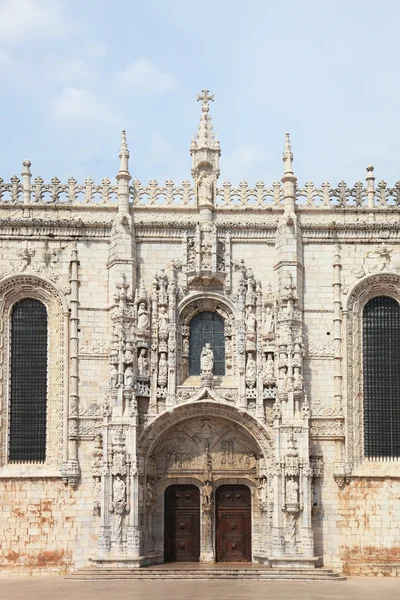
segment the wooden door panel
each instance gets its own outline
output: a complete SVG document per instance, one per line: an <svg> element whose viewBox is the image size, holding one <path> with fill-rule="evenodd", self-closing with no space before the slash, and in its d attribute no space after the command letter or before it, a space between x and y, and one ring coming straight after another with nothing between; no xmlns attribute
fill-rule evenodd
<svg viewBox="0 0 400 600"><path fill-rule="evenodd" d="M165 493L165 542L164 546L165 552L165 561L177 562L194 562L199 560L200 550L200 497L198 488L194 486L189 485L187 486L170 486Z"/></svg>
<svg viewBox="0 0 400 600"><path fill-rule="evenodd" d="M223 562L246 562L251 561L251 501L250 490L244 486L221 486L217 491L217 497L216 550L217 560Z"/></svg>

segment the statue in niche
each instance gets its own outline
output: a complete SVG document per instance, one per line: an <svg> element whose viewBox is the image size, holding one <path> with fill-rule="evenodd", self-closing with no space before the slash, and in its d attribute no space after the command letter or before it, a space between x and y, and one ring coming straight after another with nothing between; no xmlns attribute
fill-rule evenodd
<svg viewBox="0 0 400 600"><path fill-rule="evenodd" d="M116 389L118 384L118 371L115 365L111 365L110 372L110 389Z"/></svg>
<svg viewBox="0 0 400 600"><path fill-rule="evenodd" d="M286 373L287 375L286 366L285 368L284 366L279 368L279 375L278 388L279 392L283 392L287 391L286 388Z"/></svg>
<svg viewBox="0 0 400 600"><path fill-rule="evenodd" d="M167 380L168 366L167 360L166 357L166 353L161 353L160 356L158 368L158 372L159 380L165 378L165 382Z"/></svg>
<svg viewBox="0 0 400 600"><path fill-rule="evenodd" d="M248 312L246 318L246 330L249 332L253 332L253 334L256 330L256 317L254 313L254 308L251 306L248 307Z"/></svg>
<svg viewBox="0 0 400 600"><path fill-rule="evenodd" d="M137 329L143 331L147 331L149 328L150 323L149 320L148 312L146 308L146 304L144 302L140 302L138 309L138 312Z"/></svg>
<svg viewBox="0 0 400 600"><path fill-rule="evenodd" d="M163 335L167 335L168 333L168 325L169 321L167 313L166 308L165 306L161 306L159 309L158 324L158 328L159 334Z"/></svg>
<svg viewBox="0 0 400 600"><path fill-rule="evenodd" d="M202 171L199 176L197 182L198 198L199 204L213 204L213 185L211 179L205 171Z"/></svg>
<svg viewBox="0 0 400 600"><path fill-rule="evenodd" d="M124 386L127 387L132 388L133 386L134 380L133 382L134 375L132 367L129 365L126 369L124 375Z"/></svg>
<svg viewBox="0 0 400 600"><path fill-rule="evenodd" d="M298 367L294 367L293 382L293 387L294 391L302 391L303 387L303 378L300 372L300 368Z"/></svg>
<svg viewBox="0 0 400 600"><path fill-rule="evenodd" d="M187 356L189 355L189 340L186 336L184 339L183 337L183 354Z"/></svg>
<svg viewBox="0 0 400 600"><path fill-rule="evenodd" d="M262 374L264 379L273 379L274 377L274 362L270 353L269 352L266 358L264 354L262 368Z"/></svg>
<svg viewBox="0 0 400 600"><path fill-rule="evenodd" d="M126 486L125 483L119 474L117 474L114 480L113 485L113 499L115 508L122 508L125 503Z"/></svg>
<svg viewBox="0 0 400 600"><path fill-rule="evenodd" d="M286 501L287 503L296 504L298 501L298 483L293 479L288 479L286 483Z"/></svg>
<svg viewBox="0 0 400 600"><path fill-rule="evenodd" d="M101 479L99 475L94 478L93 491L94 505L94 509L98 514L100 513L101 501Z"/></svg>
<svg viewBox="0 0 400 600"><path fill-rule="evenodd" d="M270 334L274 333L275 328L274 323L274 315L271 307L269 305L266 309L265 313L264 324L264 331L263 331L265 336L269 336Z"/></svg>
<svg viewBox="0 0 400 600"><path fill-rule="evenodd" d="M206 343L205 347L203 347L200 360L201 366L201 373L212 373L214 364L214 356L213 351L210 344Z"/></svg>
<svg viewBox="0 0 400 600"><path fill-rule="evenodd" d="M138 359L138 375L141 377L148 377L149 375L149 362L147 357L147 353L146 349L141 349L140 352Z"/></svg>
<svg viewBox="0 0 400 600"><path fill-rule="evenodd" d="M256 377L256 363L251 352L248 355L246 367L246 379L255 381Z"/></svg>
<svg viewBox="0 0 400 600"><path fill-rule="evenodd" d="M206 480L202 491L203 505L206 506L211 506L212 504L212 486L211 481L207 480Z"/></svg>

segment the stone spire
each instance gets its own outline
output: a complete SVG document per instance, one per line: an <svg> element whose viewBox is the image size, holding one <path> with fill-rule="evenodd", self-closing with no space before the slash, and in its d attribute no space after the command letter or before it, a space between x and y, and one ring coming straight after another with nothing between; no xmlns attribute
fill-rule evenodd
<svg viewBox="0 0 400 600"><path fill-rule="evenodd" d="M121 144L120 149L119 155L120 161L120 166L119 175L124 174L125 176L129 174L129 151L127 146L126 131L122 130Z"/></svg>
<svg viewBox="0 0 400 600"><path fill-rule="evenodd" d="M285 144L283 156L284 168L284 176L291 175L293 176L292 166L293 156L290 143L290 137L289 133L286 133L285 138Z"/></svg>
<svg viewBox="0 0 400 600"><path fill-rule="evenodd" d="M123 129L122 134L119 156L120 160L120 168L116 177L118 184L118 204L119 212L125 214L129 214L129 181L131 180L131 176L129 172L129 151L127 146L126 131Z"/></svg>
<svg viewBox="0 0 400 600"><path fill-rule="evenodd" d="M286 133L285 140L285 144L283 156L284 168L284 174L281 180L283 184L283 193L284 201L283 201L285 212L293 213L295 210L296 186L297 179L294 174L292 165L293 159L293 154L291 149L289 133Z"/></svg>
<svg viewBox="0 0 400 600"><path fill-rule="evenodd" d="M207 168L213 175L215 182L219 175L219 157L221 153L219 141L213 132L213 128L209 111L209 105L210 101L214 101L214 94L210 95L208 90L202 90L202 93L197 96L197 100L202 102L200 120L198 127L198 131L196 135L192 140L190 149L190 153L192 157L192 176L196 179L202 167Z"/></svg>

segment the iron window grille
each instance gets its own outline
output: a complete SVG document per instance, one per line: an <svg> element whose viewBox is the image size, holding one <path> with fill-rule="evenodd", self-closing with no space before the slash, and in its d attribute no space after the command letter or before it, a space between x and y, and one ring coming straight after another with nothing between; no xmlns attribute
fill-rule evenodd
<svg viewBox="0 0 400 600"><path fill-rule="evenodd" d="M195 316L190 323L189 363L189 375L200 375L200 357L202 349L208 342L210 344L214 355L214 375L219 376L225 375L225 347L224 320L218 314L211 312L202 312Z"/></svg>
<svg viewBox="0 0 400 600"><path fill-rule="evenodd" d="M364 456L369 457L400 457L400 400L399 396L400 384L400 306L394 299L383 296L374 298L365 305L363 313L363 380L364 410Z"/></svg>
<svg viewBox="0 0 400 600"><path fill-rule="evenodd" d="M48 326L47 312L44 304L36 299L26 298L15 304L12 310L11 319L10 352L10 399L9 422L9 439L8 458L9 462L44 462L46 458L47 375L47 348Z"/></svg>

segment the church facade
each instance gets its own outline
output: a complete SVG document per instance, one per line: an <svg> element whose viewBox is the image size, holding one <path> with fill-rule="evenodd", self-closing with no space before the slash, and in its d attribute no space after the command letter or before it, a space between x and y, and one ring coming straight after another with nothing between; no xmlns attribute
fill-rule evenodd
<svg viewBox="0 0 400 600"><path fill-rule="evenodd" d="M116 185L103 178L102 183L33 179L29 161L24 161L22 175L0 183L0 387L0 573L63 573L82 566L142 567L160 562L252 562L281 567L329 566L349 574L400 575L400 405L398 401L400 322L400 268L399 221L400 185L376 184L372 166L367 168L366 183L298 187L288 134L285 141L282 179L268 187L263 183L234 185L219 182L220 146L213 133L209 108L213 97L202 91L199 130L191 145L191 181L142 184L130 176L126 137L123 131Z"/></svg>

